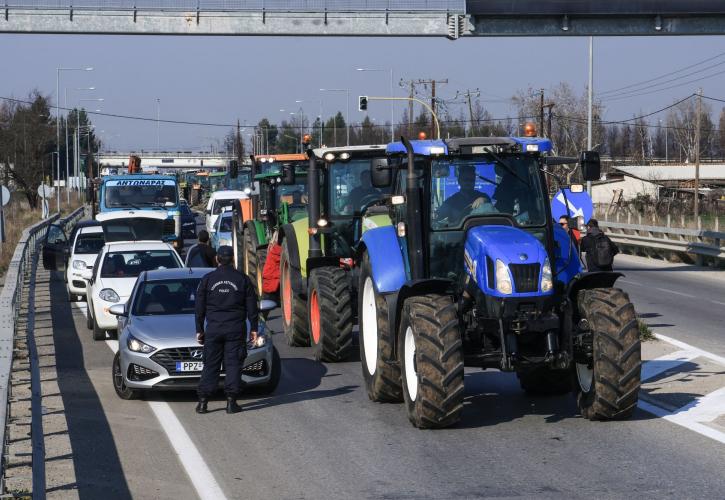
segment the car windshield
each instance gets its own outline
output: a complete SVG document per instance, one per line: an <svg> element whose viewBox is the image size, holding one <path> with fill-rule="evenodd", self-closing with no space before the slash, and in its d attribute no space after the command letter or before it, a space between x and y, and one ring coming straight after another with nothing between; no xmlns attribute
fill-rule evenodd
<svg viewBox="0 0 725 500"><path fill-rule="evenodd" d="M106 207L111 208L131 208L145 206L178 206L178 196L176 183L172 180L126 181L118 181L108 181L105 186L105 194L104 199Z"/></svg>
<svg viewBox="0 0 725 500"><path fill-rule="evenodd" d="M90 233L84 234L82 233L78 235L74 249L74 254L98 254L105 244L103 233Z"/></svg>
<svg viewBox="0 0 725 500"><path fill-rule="evenodd" d="M143 282L136 294L132 310L132 314L136 316L161 315L184 314L194 314L195 296L200 278L187 278L183 279L155 280Z"/></svg>
<svg viewBox="0 0 725 500"><path fill-rule="evenodd" d="M212 214L216 215L220 214L223 210L223 208L230 207L234 205L235 199L217 199L214 203L212 211Z"/></svg>
<svg viewBox="0 0 725 500"><path fill-rule="evenodd" d="M159 269L176 268L182 267L182 264L173 251L167 250L149 250L145 251L126 251L110 252L105 255L101 270L101 278L138 277L141 272Z"/></svg>
<svg viewBox="0 0 725 500"><path fill-rule="evenodd" d="M331 216L340 215L350 215L359 214L363 207L381 198L382 195L389 193L390 189L379 189L372 186L371 179L371 170L372 158L358 158L346 162L338 161L331 164L329 168L330 184L331 188L330 197Z"/></svg>
<svg viewBox="0 0 725 500"><path fill-rule="evenodd" d="M232 229L232 217L233 216L225 214L221 216L221 219L219 227L219 232L230 232Z"/></svg>
<svg viewBox="0 0 725 500"><path fill-rule="evenodd" d="M539 177L538 163L535 158L526 155L516 154L497 155L504 163L488 154L458 158L437 159L432 162L431 191L431 224L433 229L460 229L469 216L504 215L511 216L519 226L540 226L545 224L545 197Z"/></svg>

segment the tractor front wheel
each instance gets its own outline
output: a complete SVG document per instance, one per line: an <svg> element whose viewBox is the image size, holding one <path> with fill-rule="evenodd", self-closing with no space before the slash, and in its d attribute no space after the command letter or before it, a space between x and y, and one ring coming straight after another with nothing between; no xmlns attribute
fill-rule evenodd
<svg viewBox="0 0 725 500"><path fill-rule="evenodd" d="M371 400L377 402L401 402L403 399L401 382L400 365L393 361L394 341L392 336L388 318L388 306L386 301L375 289L369 257L366 252L362 260L358 292L359 298L358 314L359 322L359 336L361 363L363 375L368 395Z"/></svg>
<svg viewBox="0 0 725 500"><path fill-rule="evenodd" d="M416 428L444 428L455 424L459 421L463 406L464 388L464 370L462 340L456 312L456 306L450 296L429 294L424 296L408 298L404 303L400 329L398 337L398 351L401 363L404 396L409 419Z"/></svg>
<svg viewBox="0 0 725 500"><path fill-rule="evenodd" d="M352 299L347 272L339 267L328 266L314 269L310 274L308 282L308 304L310 331L310 339L316 361L337 362L345 360L349 355L352 349L352 332L353 320Z"/></svg>
<svg viewBox="0 0 725 500"><path fill-rule="evenodd" d="M635 311L627 294L619 289L600 288L580 291L578 298L580 316L586 323L591 336L591 355L586 359L586 353L575 353L573 373L575 393L579 410L582 416L591 420L603 420L624 419L631 416L637 404L641 380L641 347Z"/></svg>
<svg viewBox="0 0 725 500"><path fill-rule="evenodd" d="M304 347L309 346L309 330L306 304L302 297L295 293L292 286L292 273L296 272L292 267L287 240L285 239L282 246L282 251L280 259L280 298L282 313L283 328L288 345L295 347Z"/></svg>

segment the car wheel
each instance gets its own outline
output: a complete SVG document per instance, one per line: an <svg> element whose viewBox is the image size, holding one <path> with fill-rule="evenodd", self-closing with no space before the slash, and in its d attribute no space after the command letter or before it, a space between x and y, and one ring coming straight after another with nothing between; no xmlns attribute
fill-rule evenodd
<svg viewBox="0 0 725 500"><path fill-rule="evenodd" d="M112 372L114 389L116 393L121 399L128 400L138 399L142 394L139 390L128 388L125 383L125 379L121 370L120 357L120 353L118 352L114 356Z"/></svg>
<svg viewBox="0 0 725 500"><path fill-rule="evenodd" d="M93 323L93 340L97 341L106 339L106 331L100 327L98 325L96 320L94 318Z"/></svg>

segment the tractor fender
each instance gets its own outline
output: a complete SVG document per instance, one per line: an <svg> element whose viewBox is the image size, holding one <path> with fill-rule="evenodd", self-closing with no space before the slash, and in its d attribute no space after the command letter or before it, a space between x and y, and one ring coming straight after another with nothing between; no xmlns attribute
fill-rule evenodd
<svg viewBox="0 0 725 500"><path fill-rule="evenodd" d="M375 287L379 294L383 294L399 291L408 280L402 254L395 229L391 225L367 230L362 237L363 249L367 251L370 260Z"/></svg>
<svg viewBox="0 0 725 500"><path fill-rule="evenodd" d="M580 290L598 288L611 288L619 277L625 276L621 273L617 272L602 271L604 272L587 272L576 275L567 285L566 295L574 305L574 310L576 310L577 297Z"/></svg>
<svg viewBox="0 0 725 500"><path fill-rule="evenodd" d="M300 254L299 250L298 239L295 228L292 224L285 224L280 228L278 236L278 242L280 245L285 241L287 241L291 270L291 284L294 292L299 295L306 295L306 284L303 279L300 264Z"/></svg>
<svg viewBox="0 0 725 500"><path fill-rule="evenodd" d="M441 294L452 294L453 282L445 279L432 278L428 279L411 280L404 283L397 293L391 293L383 295L388 305L388 319L391 326L390 330L393 336L393 347L394 359L397 359L397 336L402 332L398 332L403 306L407 298L425 295L430 293Z"/></svg>

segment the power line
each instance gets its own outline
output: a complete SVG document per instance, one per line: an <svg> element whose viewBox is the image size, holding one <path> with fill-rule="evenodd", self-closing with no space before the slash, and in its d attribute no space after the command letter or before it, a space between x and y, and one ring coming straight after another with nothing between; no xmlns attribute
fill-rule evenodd
<svg viewBox="0 0 725 500"><path fill-rule="evenodd" d="M684 86L701 81L706 79L725 74L725 70L718 72L695 79L673 85L650 91L640 93L636 93L628 95L617 96L610 98L606 98L602 101L613 101L625 99L638 96L661 92L662 91Z"/></svg>
<svg viewBox="0 0 725 500"><path fill-rule="evenodd" d="M689 69L700 65L713 60L725 55L725 52L721 52L721 53L701 61L682 68L668 73L666 73L650 79L636 83L628 85L622 87L601 92L600 94L607 94L616 93L622 90L638 86L658 80L662 78L676 74Z"/></svg>

